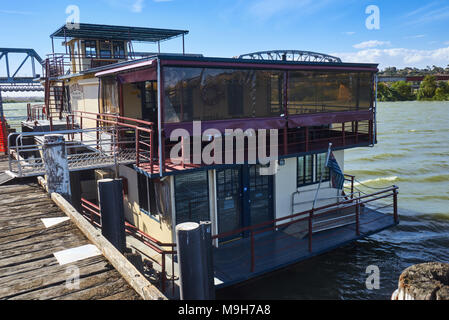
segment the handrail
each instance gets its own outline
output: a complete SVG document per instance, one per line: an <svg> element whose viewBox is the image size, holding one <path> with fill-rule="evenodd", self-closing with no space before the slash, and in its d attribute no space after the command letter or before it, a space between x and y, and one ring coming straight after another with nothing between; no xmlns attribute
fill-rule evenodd
<svg viewBox="0 0 449 320"><path fill-rule="evenodd" d="M74 111L71 113L76 114L84 114L93 115L101 117L108 117L125 120L126 121L130 121L150 126L154 126L155 125L154 123L138 119L120 116L119 116L115 114L110 114L98 113L83 111ZM100 120L102 119L97 119Z"/></svg>
<svg viewBox="0 0 449 320"><path fill-rule="evenodd" d="M80 118L80 124L82 127L83 119L95 121L97 122L97 128L99 123L106 124L110 124L116 126L131 128L135 130L135 140L136 162L136 166L140 167L143 162L149 162L150 168L150 173L154 174L154 143L155 125L154 123L138 119L129 118L111 114L104 114L82 111L74 111L72 115L72 126L74 123L75 114ZM141 132L145 132L149 134L149 143L144 142L141 137ZM149 126L149 128L142 127L141 125ZM143 150L145 146L150 150ZM135 123L134 124L126 123L126 121ZM145 153L149 153L149 156L146 156ZM111 118L114 120L105 120ZM69 115L67 122L69 123ZM142 158L145 161L141 161ZM94 117L89 117L89 115Z"/></svg>
<svg viewBox="0 0 449 320"><path fill-rule="evenodd" d="M51 53L53 54L48 54L43 65L43 69L45 77L56 77L64 75L69 70L74 73L105 65L127 61L133 61L148 58L155 55L150 53L138 53L119 55L108 57L101 57L99 53L94 56L89 54L79 53Z"/></svg>
<svg viewBox="0 0 449 320"><path fill-rule="evenodd" d="M366 195L359 195L357 198L349 199L339 203L322 206L318 208L308 210L292 215L260 223L259 224L216 235L211 238L214 240L224 238L237 234L250 233L251 267L251 272L255 272L255 236L259 234L285 227L301 222L308 221L308 239L309 251L312 252L313 219L319 217L323 216L335 211L343 209L355 208L355 213L356 235L360 237L360 217L361 207L368 203L389 197L393 197L393 215L395 223L399 223L397 202L398 188L396 185L381 191ZM292 220L287 222L278 224L286 220ZM342 205L348 205L343 207Z"/></svg>
<svg viewBox="0 0 449 320"><path fill-rule="evenodd" d="M264 222L255 225L242 228L232 231L216 235L212 237L214 240L228 237L234 235L253 230L254 229L259 229L259 228L286 220L295 218L304 215L309 214L312 210L311 208L310 210L306 210L296 214ZM369 195L365 195L360 197L356 199L351 199L338 203L340 205L344 204L348 204L354 201L354 200L358 200L384 193L400 189L396 186L392 187ZM330 208L337 205L338 204L329 204L324 206L313 209L314 212L319 211ZM362 202L359 204L366 203L384 198L385 197L380 198L371 200L371 201Z"/></svg>

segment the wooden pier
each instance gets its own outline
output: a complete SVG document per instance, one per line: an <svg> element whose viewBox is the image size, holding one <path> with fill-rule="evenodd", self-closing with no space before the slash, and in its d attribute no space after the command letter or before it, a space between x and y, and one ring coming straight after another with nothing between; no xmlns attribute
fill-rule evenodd
<svg viewBox="0 0 449 320"><path fill-rule="evenodd" d="M136 292L102 254L67 264L61 265L55 257L55 253L92 244L71 220L46 228L42 219L67 217L64 213L38 185L35 179L0 186L0 299L23 300L45 300L49 299L78 300L137 300L142 297ZM70 286L69 280L74 269L79 271L79 286ZM0 173L8 167L3 156L0 160Z"/></svg>

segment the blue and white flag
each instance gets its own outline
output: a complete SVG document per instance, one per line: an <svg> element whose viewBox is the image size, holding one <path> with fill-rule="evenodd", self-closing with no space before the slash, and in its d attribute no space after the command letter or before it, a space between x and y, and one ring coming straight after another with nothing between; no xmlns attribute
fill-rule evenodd
<svg viewBox="0 0 449 320"><path fill-rule="evenodd" d="M326 166L331 169L330 170L331 179L332 187L341 190L344 188L345 178L343 173L333 153L331 151Z"/></svg>

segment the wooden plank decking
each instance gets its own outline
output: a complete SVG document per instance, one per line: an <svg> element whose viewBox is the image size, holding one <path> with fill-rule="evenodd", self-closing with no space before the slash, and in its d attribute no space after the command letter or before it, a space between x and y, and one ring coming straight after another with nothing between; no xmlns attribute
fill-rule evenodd
<svg viewBox="0 0 449 320"><path fill-rule="evenodd" d="M63 299L70 300L100 300L104 299L119 300L136 300L141 298L102 255L60 266L53 253L68 249L76 248L90 243L78 228L70 220L49 228L45 228L41 218L67 217L33 179L25 182L7 184L0 187L0 299L25 300ZM71 274L68 270L74 266L78 267L80 279L79 288L71 289L65 285ZM0 159L0 172L6 169L4 159Z"/></svg>

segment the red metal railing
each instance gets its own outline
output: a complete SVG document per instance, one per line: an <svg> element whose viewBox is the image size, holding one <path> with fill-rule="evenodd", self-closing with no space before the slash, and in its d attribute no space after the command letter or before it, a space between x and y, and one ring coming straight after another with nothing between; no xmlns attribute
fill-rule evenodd
<svg viewBox="0 0 449 320"><path fill-rule="evenodd" d="M161 266L161 274L160 281L161 289L165 292L167 288L166 284L167 276L167 271L166 260L167 255L171 255L172 269L170 280L172 289L172 293L174 296L175 290L174 257L176 253L176 244L172 243L165 243L160 241L141 231L136 227L128 222L125 221L125 229L126 233L132 236L150 248L161 256L161 263L156 259L152 260ZM101 215L99 206L83 198L81 200L81 213L90 223L96 227L101 228Z"/></svg>
<svg viewBox="0 0 449 320"><path fill-rule="evenodd" d="M308 210L289 216L261 223L251 226L213 236L213 240L228 238L234 236L244 234L250 234L250 257L251 272L255 271L256 258L255 253L255 248L256 244L255 237L260 234L265 233L287 227L294 224L305 222L307 226L306 230L308 237L308 248L309 252L313 252L313 219L332 213L341 211L342 209L349 210L354 209L355 213L355 218L354 222L356 226L355 230L357 236L360 236L360 216L361 208L367 204L376 201L387 198L392 198L392 204L385 205L383 208L393 206L393 218L395 223L399 222L398 210L397 203L398 187L394 186L384 190L350 199L335 204L331 204L324 206Z"/></svg>
<svg viewBox="0 0 449 320"><path fill-rule="evenodd" d="M158 162L155 134L155 127L154 123L142 120L110 114L104 114L82 111L75 111L70 114L66 115L66 129L71 130L80 129L79 135L82 142L84 139L83 129L90 129L94 125L88 126L86 124L89 120L95 122L95 127L109 127L112 133L115 137L115 141L116 145L127 146L135 149L136 157L136 165L143 168L152 174L155 172L155 166ZM47 112L48 108L44 105L27 105L27 121L36 121L48 119L50 123L50 131L53 131L53 116L48 116ZM71 135L72 140L76 137L74 132ZM97 140L100 140L99 131L97 135ZM129 135L130 131L134 131L132 136Z"/></svg>
<svg viewBox="0 0 449 320"><path fill-rule="evenodd" d="M350 192L349 196L346 196L345 192L343 190L343 196L345 196L346 200L353 199L354 199L355 189L355 176L347 174L344 174L345 178L345 182L349 182L350 183L350 187L349 188L345 186L345 188L351 190L348 192Z"/></svg>
<svg viewBox="0 0 449 320"><path fill-rule="evenodd" d="M27 121L32 121L43 120L47 119L45 105L43 104L35 105L31 105L29 102L27 105Z"/></svg>
<svg viewBox="0 0 449 320"><path fill-rule="evenodd" d="M175 292L175 286L174 284L175 280L174 267L175 263L174 261L174 257L177 253L175 249L177 244L171 243L164 243L160 241L141 231L136 227L125 221L126 232L131 235L135 238L140 241L153 250L161 256L161 261L160 265L162 269L161 276L161 288L164 293L166 290L166 277L167 279L166 256L171 254L171 263L172 270L170 280L172 283L172 292L173 296ZM171 248L168 250L163 248ZM153 260L158 263L160 262Z"/></svg>
<svg viewBox="0 0 449 320"><path fill-rule="evenodd" d="M82 130L87 120L95 121L96 127L105 126L109 126L115 129L116 141L119 145L121 140L126 140L125 143L128 144L133 140L136 154L136 165L140 167L144 166L148 168L151 173L154 173L154 167L158 159L155 160L155 127L154 123L142 120L110 114L103 114L81 111L74 111L72 114L67 116L67 129L69 130L74 129L76 122ZM134 137L125 137L127 128L134 130ZM81 132L81 141L83 140L83 136Z"/></svg>

